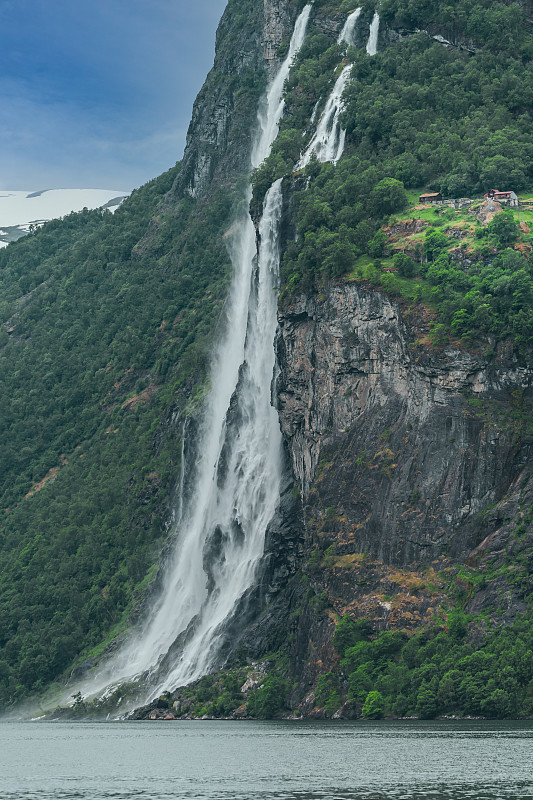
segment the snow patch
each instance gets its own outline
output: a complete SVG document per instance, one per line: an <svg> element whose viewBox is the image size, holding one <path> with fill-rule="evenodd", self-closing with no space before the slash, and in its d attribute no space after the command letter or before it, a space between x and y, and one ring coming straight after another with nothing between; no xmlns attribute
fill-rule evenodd
<svg viewBox="0 0 533 800"><path fill-rule="evenodd" d="M47 221L65 216L72 212L80 211L84 208L93 209L103 207L113 212L130 193L126 191L102 189L45 189L36 191L20 190L0 190L0 247L5 246L9 241L13 241L29 232L31 226L39 226Z"/></svg>

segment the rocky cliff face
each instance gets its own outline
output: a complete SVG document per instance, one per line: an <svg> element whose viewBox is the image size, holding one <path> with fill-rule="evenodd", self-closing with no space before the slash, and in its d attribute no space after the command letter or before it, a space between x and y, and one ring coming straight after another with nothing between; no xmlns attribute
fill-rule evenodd
<svg viewBox="0 0 533 800"><path fill-rule="evenodd" d="M233 185L238 177L248 173L258 99L278 61L278 47L290 35L296 13L295 5L289 0L265 0L259 3L230 0L223 15L217 32L215 63L195 102L188 132L182 170L169 196L170 203L185 193L201 198L209 188Z"/></svg>
<svg viewBox="0 0 533 800"><path fill-rule="evenodd" d="M375 629L414 628L429 621L453 599L459 565L465 564L488 570L489 580L478 593L466 587L471 611L486 610L509 619L524 610L523 599L528 590L527 568L532 542L528 496L531 492L527 468L532 455L533 439L529 411L533 370L521 365L504 349L490 355L473 354L457 346L437 350L427 345L428 319L424 312L407 310L385 295L361 284L346 282L322 293L302 296L280 313L278 351L280 367L279 410L296 480L301 488L307 559L303 570L316 592L335 613L369 617ZM335 661L330 639L334 629L333 617L308 607L295 625L294 670L301 678L296 695L300 701L317 675ZM505 567L507 553L527 559L519 580L510 583ZM521 521L522 537L515 530Z"/></svg>
<svg viewBox="0 0 533 800"><path fill-rule="evenodd" d="M508 414L516 392L529 388L533 371L501 355L490 359L453 348L437 352L421 343L423 319L406 319L398 305L380 293L349 283L331 288L324 297L303 297L280 316L280 362L282 366L279 399L282 428L290 444L294 471L306 501L306 520L317 538L332 535L344 552L367 552L391 564L402 565L447 554L461 557L477 545L480 534L477 514L501 499L532 453L530 437L523 439L523 419L508 425Z"/></svg>

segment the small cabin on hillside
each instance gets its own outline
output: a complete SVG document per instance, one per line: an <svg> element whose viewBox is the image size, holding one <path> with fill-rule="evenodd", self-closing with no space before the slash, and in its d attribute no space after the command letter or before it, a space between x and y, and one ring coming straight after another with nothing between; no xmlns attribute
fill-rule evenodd
<svg viewBox="0 0 533 800"><path fill-rule="evenodd" d="M419 203L423 204L426 203L433 203L442 201L442 197L441 193L426 193L419 196Z"/></svg>
<svg viewBox="0 0 533 800"><path fill-rule="evenodd" d="M483 196L487 199L492 199L498 202L506 204L511 207L518 207L519 203L518 201L518 197L514 191L500 191L492 189Z"/></svg>

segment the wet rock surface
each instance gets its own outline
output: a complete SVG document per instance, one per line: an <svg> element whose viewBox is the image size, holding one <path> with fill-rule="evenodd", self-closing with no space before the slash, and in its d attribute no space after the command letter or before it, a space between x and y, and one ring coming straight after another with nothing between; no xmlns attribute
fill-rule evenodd
<svg viewBox="0 0 533 800"><path fill-rule="evenodd" d="M302 490L306 531L313 544L336 543L338 554L366 553L391 565L401 566L444 556L465 557L484 537L476 516L489 505L500 501L532 454L531 432L524 436L528 414L510 421L514 392L528 392L533 372L505 354L489 359L458 348L435 350L421 344L417 323L402 312L400 306L382 294L351 283L332 287L324 296L302 297L280 315L279 359L281 367L279 402L281 426L289 445L295 478Z"/></svg>
<svg viewBox="0 0 533 800"><path fill-rule="evenodd" d="M532 456L533 430L530 420L532 370L519 363L510 348L502 347L490 356L469 352L459 346L431 349L426 340L431 315L405 308L381 293L361 284L346 283L300 298L281 312L278 351L280 367L279 410L297 484L301 489L305 536L303 574L319 603L292 599L297 615L292 632L292 675L299 677L292 698L305 714L316 677L339 665L331 642L336 623L343 614L369 619L375 632L392 629L419 630L456 602L458 592L467 613L492 615L494 623L509 622L525 611L533 547L533 497L528 468ZM472 569L472 579L457 578L460 569Z"/></svg>

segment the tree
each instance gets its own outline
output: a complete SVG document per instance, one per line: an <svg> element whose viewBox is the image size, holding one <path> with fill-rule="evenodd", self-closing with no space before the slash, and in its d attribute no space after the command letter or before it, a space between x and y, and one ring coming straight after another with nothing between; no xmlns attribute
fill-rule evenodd
<svg viewBox="0 0 533 800"><path fill-rule="evenodd" d="M442 231L432 228L431 228L426 231L424 243L424 251L428 261L433 261L441 252L449 246L449 242L448 238Z"/></svg>
<svg viewBox="0 0 533 800"><path fill-rule="evenodd" d="M450 670L445 673L439 683L437 698L439 706L444 710L452 710L457 703L457 690L462 678L462 673L458 670Z"/></svg>
<svg viewBox="0 0 533 800"><path fill-rule="evenodd" d="M521 163L510 158L507 158L501 155L494 155L484 160L481 168L480 177L482 187L487 190L495 186L507 187L511 180L514 187L518 188L524 185L526 181Z"/></svg>
<svg viewBox="0 0 533 800"><path fill-rule="evenodd" d="M429 337L432 343L436 347L445 346L449 341L448 328L442 323L438 323L430 322L430 330Z"/></svg>
<svg viewBox="0 0 533 800"><path fill-rule="evenodd" d="M416 266L412 258L403 253L396 253L393 258L393 265L397 270L399 275L406 277L412 277L416 271Z"/></svg>
<svg viewBox="0 0 533 800"><path fill-rule="evenodd" d="M392 709L393 714L399 717L402 717L406 715L408 708L408 700L406 696L402 694L396 696L393 704Z"/></svg>
<svg viewBox="0 0 533 800"><path fill-rule="evenodd" d="M342 657L344 657L347 649L354 646L359 642L367 640L370 634L371 630L368 620L360 620L356 622L349 615L345 615L337 625L333 637L333 645L337 653Z"/></svg>
<svg viewBox="0 0 533 800"><path fill-rule="evenodd" d="M448 631L450 636L457 641L463 640L467 632L467 618L463 612L456 611L449 614L448 619Z"/></svg>
<svg viewBox="0 0 533 800"><path fill-rule="evenodd" d="M341 705L342 701L342 696L340 690L338 675L331 671L319 677L315 694L315 701L318 706L324 706L326 716L330 718Z"/></svg>
<svg viewBox="0 0 533 800"><path fill-rule="evenodd" d="M383 178L372 190L369 197L369 209L372 215L383 217L402 210L407 206L408 200L403 183L393 178Z"/></svg>
<svg viewBox="0 0 533 800"><path fill-rule="evenodd" d="M384 699L380 692L376 691L370 691L367 696L363 705L362 712L362 717L365 719L381 719L384 715Z"/></svg>
<svg viewBox="0 0 533 800"><path fill-rule="evenodd" d="M497 242L500 247L506 247L518 239L518 230L512 212L507 211L499 214L488 224L487 230L489 234L494 236Z"/></svg>
<svg viewBox="0 0 533 800"><path fill-rule="evenodd" d="M436 694L432 688L427 685L423 685L417 695L416 712L421 719L432 719L436 716L438 707Z"/></svg>
<svg viewBox="0 0 533 800"><path fill-rule="evenodd" d="M512 703L508 693L504 690L500 689L495 689L481 704L481 709L483 714L490 717L503 718L512 714Z"/></svg>
<svg viewBox="0 0 533 800"><path fill-rule="evenodd" d="M381 230L377 232L369 243L367 249L368 254L373 258L379 258L383 255L385 251L386 245L388 241L386 234Z"/></svg>
<svg viewBox="0 0 533 800"><path fill-rule="evenodd" d="M263 686L251 693L247 706L248 713L252 716L267 719L273 718L284 706L287 689L285 680L279 675L271 673L267 678Z"/></svg>
<svg viewBox="0 0 533 800"><path fill-rule="evenodd" d="M372 663L367 663L358 667L355 671L351 673L348 680L349 686L349 699L356 702L363 702L372 688L372 679L369 671L372 667Z"/></svg>

